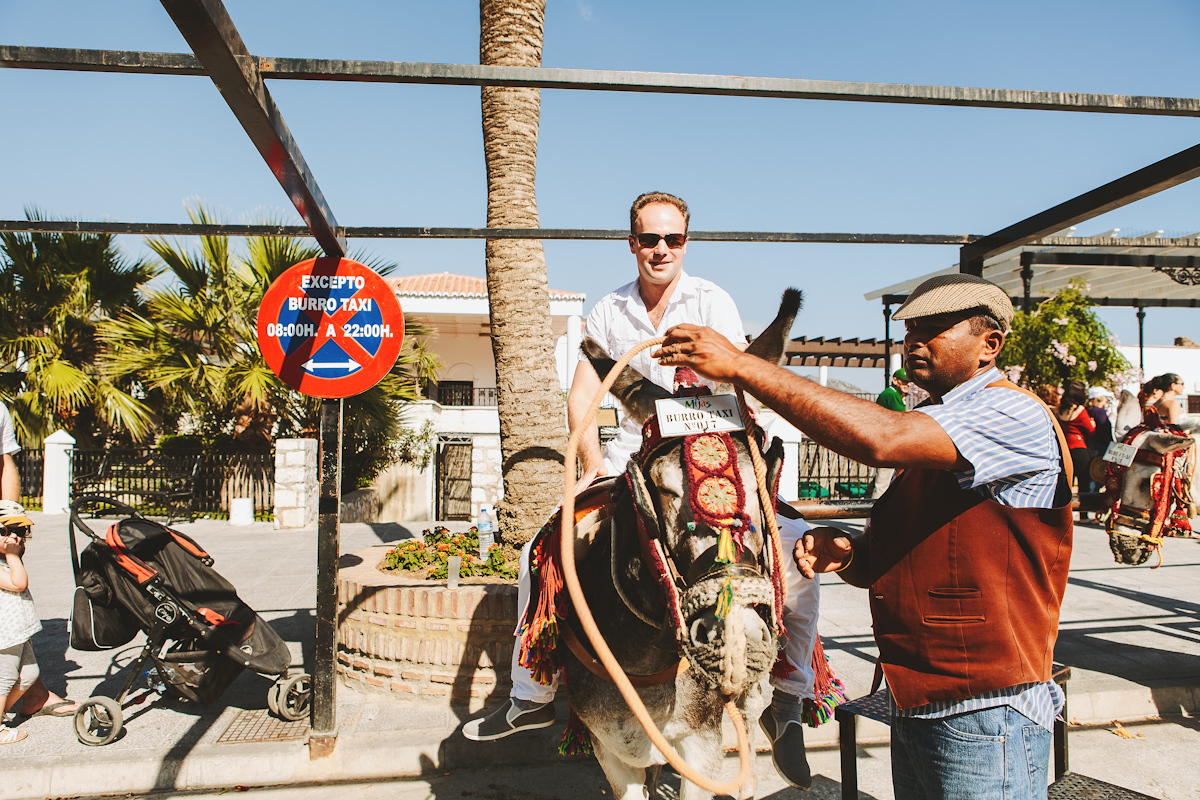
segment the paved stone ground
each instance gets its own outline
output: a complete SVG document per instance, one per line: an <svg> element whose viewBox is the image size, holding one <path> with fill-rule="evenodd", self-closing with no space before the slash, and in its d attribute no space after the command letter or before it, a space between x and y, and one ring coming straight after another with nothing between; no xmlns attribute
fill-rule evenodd
<svg viewBox="0 0 1200 800"><path fill-rule="evenodd" d="M30 738L5 750L5 777L0 796L19 798L310 782L385 781L402 796L461 796L439 776L419 795L421 782L393 783L397 778L449 772L505 766L490 783L475 784L479 797L505 797L534 780L512 767L524 765L551 770L545 775L593 775L591 784L578 784L582 795L600 796L585 787L603 785L591 760L560 762L550 755L557 730L551 729L487 744L468 743L457 731L462 719L444 707L407 705L387 696L362 694L338 687L340 738L333 758L310 762L304 742L216 744L239 710L264 708L268 679L244 672L215 704L203 708L161 698L127 709L125 733L107 748L88 748L76 742L70 720L39 717L18 722ZM1102 529L1079 526L1057 657L1076 671L1070 686L1070 716L1088 723L1174 715L1162 738L1125 741L1103 731L1072 734L1075 769L1118 784L1112 774L1136 776L1137 789L1157 797L1193 797L1151 791L1159 775L1188 774L1195 762L1195 724L1177 714L1197 708L1200 680L1200 542L1167 541L1165 566L1157 570L1115 566ZM275 531L268 522L233 528L223 521L202 521L178 526L216 556L216 566L290 644L295 669L310 668L315 584L315 530ZM34 596L46 628L34 640L48 685L76 699L119 691L121 671L140 651L140 639L113 652L81 653L67 648L66 624L73 587L64 516L34 515L37 524L27 557ZM823 580L821 629L831 661L853 697L866 692L870 684L874 653L865 593L827 575ZM342 553L408 537L428 525L349 525L342 526ZM890 797L886 748L868 747L860 751L861 786L873 797ZM1095 736L1116 740L1117 750L1097 758L1097 769L1084 769L1076 742ZM834 747L837 729L830 723L808 735L815 747ZM862 725L859 744L885 741L886 727ZM836 785L836 749L820 772ZM768 762L758 770L766 789L774 774ZM1191 755L1167 757L1184 744L1191 743ZM777 786L759 796L792 797ZM579 796L575 794L536 793L527 796Z"/></svg>
<svg viewBox="0 0 1200 800"><path fill-rule="evenodd" d="M466 770L414 780L391 780L255 789L241 795L251 800L340 800L348 790L357 800L447 800L451 798L473 798L477 800L551 800L586 797L601 798L612 796L598 764L586 761L539 767ZM1171 723L1132 725L1127 729L1136 739L1122 739L1103 727L1071 733L1071 761L1074 772L1165 800L1200 800L1200 766L1194 757L1200 750L1200 723L1193 719L1181 719ZM815 780L811 792L803 792L784 785L765 756L759 756L755 765L759 783L758 797L767 800L840 800L841 784L837 750L824 749L809 754ZM890 781L890 761L886 744L859 749L859 800L895 800ZM154 793L145 800L161 800L184 796L197 800L229 797L230 792L213 793ZM678 776L663 776L666 799L677 797ZM736 760L730 757L728 767L732 771Z"/></svg>

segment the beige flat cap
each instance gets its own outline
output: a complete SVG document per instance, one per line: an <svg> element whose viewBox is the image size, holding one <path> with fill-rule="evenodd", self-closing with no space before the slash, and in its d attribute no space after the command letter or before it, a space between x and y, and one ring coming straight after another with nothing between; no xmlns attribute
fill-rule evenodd
<svg viewBox="0 0 1200 800"><path fill-rule="evenodd" d="M978 308L988 311L1000 322L1005 332L1010 330L1014 312L1011 300L999 286L983 278L963 273L950 273L930 278L915 288L908 298L891 317L894 321L950 313Z"/></svg>

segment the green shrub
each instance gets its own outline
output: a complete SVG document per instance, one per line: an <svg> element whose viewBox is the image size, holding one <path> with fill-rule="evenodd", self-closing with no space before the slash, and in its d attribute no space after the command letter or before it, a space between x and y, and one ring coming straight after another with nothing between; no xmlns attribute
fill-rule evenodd
<svg viewBox="0 0 1200 800"><path fill-rule="evenodd" d="M183 451L193 451L206 449L207 444L201 436L194 434L162 434L158 439L157 446L162 453L173 453Z"/></svg>

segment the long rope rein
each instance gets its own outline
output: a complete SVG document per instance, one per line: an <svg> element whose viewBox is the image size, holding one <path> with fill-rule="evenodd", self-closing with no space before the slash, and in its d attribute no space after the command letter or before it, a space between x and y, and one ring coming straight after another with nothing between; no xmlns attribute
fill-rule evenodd
<svg viewBox="0 0 1200 800"><path fill-rule="evenodd" d="M666 337L656 337L641 342L626 353L609 372L593 400L585 417L570 436L565 457L562 510L561 553L564 581L583 630L632 712L652 743L683 778L716 795L735 795L750 777L753 765L745 723L733 699L728 697L724 705L736 731L740 766L739 773L733 781L718 783L697 772L676 752L659 730L623 669L607 645L591 613L576 573L574 551L574 474L579 441L584 432L590 429L603 399L620 373L634 356L643 350L661 344ZM775 531L774 516L769 510L773 506L764 506L770 527ZM764 494L765 470L758 482L760 497ZM755 459L755 472L758 477L761 457ZM757 454L757 448L752 444L752 460ZM775 548L779 548L778 535L774 535Z"/></svg>
<svg viewBox="0 0 1200 800"><path fill-rule="evenodd" d="M771 546L770 551L774 560L772 567L783 573L784 556L776 516L774 512L774 498L770 495L771 490L766 484L766 466L758 446L757 437L749 434L747 440L755 475L757 491L767 524ZM750 420L749 411L743 391L740 387L735 387L736 394L743 421ZM782 627L782 618L779 623Z"/></svg>

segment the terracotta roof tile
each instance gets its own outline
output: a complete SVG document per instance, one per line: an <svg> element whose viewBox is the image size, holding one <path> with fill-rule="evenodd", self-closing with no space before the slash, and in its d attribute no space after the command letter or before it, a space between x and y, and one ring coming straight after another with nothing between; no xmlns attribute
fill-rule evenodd
<svg viewBox="0 0 1200 800"><path fill-rule="evenodd" d="M487 297L486 281L482 278L441 272L441 273L392 277L385 279L393 287L398 295L422 297ZM556 299L569 299L584 298L585 294L553 289L549 289L550 297Z"/></svg>

